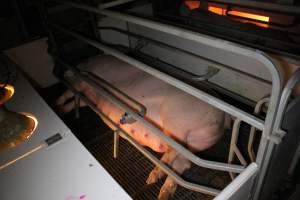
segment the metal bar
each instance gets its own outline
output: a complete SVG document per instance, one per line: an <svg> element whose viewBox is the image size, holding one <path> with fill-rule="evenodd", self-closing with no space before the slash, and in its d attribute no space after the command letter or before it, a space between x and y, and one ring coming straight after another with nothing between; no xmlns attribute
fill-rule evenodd
<svg viewBox="0 0 300 200"><path fill-rule="evenodd" d="M141 116L142 116L146 115L147 109L145 106L129 96L125 93L121 91L117 88L107 82L103 79L90 72L86 71L83 71L83 74L85 74L94 79L96 79L96 81L101 83L101 87L102 86L107 89L113 91L114 93L115 94L126 101L128 101L129 104L133 104L135 106L139 108L140 109L138 109ZM76 70L75 68L74 70Z"/></svg>
<svg viewBox="0 0 300 200"><path fill-rule="evenodd" d="M46 147L48 146L44 143L43 143L25 153L8 162L9 163L6 163L0 166L0 171L8 167L25 158L29 156Z"/></svg>
<svg viewBox="0 0 300 200"><path fill-rule="evenodd" d="M105 10L101 10L100 13L113 18L120 20L126 21L163 32L174 35L179 37L197 42L223 50L229 52L235 53L238 55L243 55L247 57L252 58L264 64L271 74L273 87L271 93L269 110L268 110L263 133L263 136L270 136L272 128L274 122L275 114L276 113L281 90L282 82L282 78L278 67L276 63L266 54L258 50L257 50L230 42L218 39L199 33L187 30L169 25L151 21L152 20L143 19L136 17L116 12ZM265 148L268 139L264 140L265 139L261 140L258 156L259 165L262 162ZM240 115L236 116L251 125L252 125L249 120L245 120L245 118ZM230 114L234 115L239 113L233 112L231 110ZM222 107L215 103L214 105L218 108ZM242 112L239 110L240 114Z"/></svg>
<svg viewBox="0 0 300 200"><path fill-rule="evenodd" d="M294 155L292 159L291 163L289 167L288 172L289 175L293 175L299 160L300 156L300 142L298 142L298 145Z"/></svg>
<svg viewBox="0 0 300 200"><path fill-rule="evenodd" d="M184 156L196 165L207 168L212 169L223 171L228 171L237 173L241 173L244 169L244 167L237 165L230 164L212 161L205 160L200 158L196 156L180 144L168 136L164 134L161 130L149 122L130 108L125 104L115 97L104 90L96 83L83 75L72 67L68 65L56 57L54 57L57 62L66 67L67 67L75 73L78 77L85 81L93 87L95 87L100 94L112 102L132 116L135 120L137 120L141 122L155 134L165 141L166 142L174 149L179 153Z"/></svg>
<svg viewBox="0 0 300 200"><path fill-rule="evenodd" d="M198 75L185 70L181 68L164 61L158 58L154 58L140 51L136 52L135 51L135 56L137 56L142 59L142 61L146 63L146 64L150 62L151 64L155 66L156 69L161 70L161 71L177 78L177 77L182 78L191 82L198 83L202 83L200 82L206 81L211 78L219 72L220 70L217 68L209 66L205 74ZM160 63L157 66L156 63Z"/></svg>
<svg viewBox="0 0 300 200"><path fill-rule="evenodd" d="M70 35L91 45L104 51L109 54L114 56L150 74L172 85L195 97L203 101L236 117L241 119L249 124L254 126L260 130L264 130L264 122L260 119L227 103L198 89L193 87L190 85L151 67L124 54L118 51L91 39L90 39L72 31L66 29L60 26L53 24L51 24L52 27L60 31Z"/></svg>
<svg viewBox="0 0 300 200"><path fill-rule="evenodd" d="M281 97L274 125L273 134L278 134L276 133L282 132L281 127L282 121L286 107L288 103L289 98L292 92L292 90L295 86L300 80L300 69L298 69L290 78L284 88ZM275 147L275 143L270 143L267 147L265 153L264 161L265 163L269 163L271 159L271 157ZM267 171L268 167L268 165L263 165L260 170L263 175L260 176L257 185L258 188L261 188L264 182L264 177ZM259 191L256 191L255 197L253 198L258 199L260 193L260 189Z"/></svg>
<svg viewBox="0 0 300 200"><path fill-rule="evenodd" d="M117 6L131 2L136 1L134 0L116 0L114 1L113 1L106 3L98 5L98 8L101 9L105 9Z"/></svg>
<svg viewBox="0 0 300 200"><path fill-rule="evenodd" d="M157 22L142 18L107 10L100 10L89 7L87 10L119 20L125 21L166 33L182 38L200 43L226 51L245 56L256 60L264 64L271 74L273 87L272 88L269 106L266 117L265 124L262 123L258 124L259 119L253 121L253 117L245 116L245 112L239 110L236 113L236 108L229 111L227 105L225 111L223 108L222 110L240 118L251 125L253 125L257 128L254 124L259 125L263 130L256 161L259 166L264 165L264 167L268 166L269 162L264 162L269 143L269 138L274 122L281 90L282 82L282 78L277 64L266 54L261 51L216 38L192 31L170 25ZM106 48L106 51L122 60L131 64L149 73L150 72L145 65L141 67L141 63L136 63L136 61L126 56L121 55L117 52L102 45L97 44L95 45L94 41L88 40L90 44L102 49ZM217 101L212 102L212 97L207 98L202 98L205 102L209 102L219 109L225 107ZM176 86L178 81L175 82L167 78L155 75L157 77L163 79L169 83ZM85 9L86 6L83 7L79 4L74 5L80 9ZM72 6L73 3L69 1L64 1L65 4ZM258 185L261 185L262 179L260 175ZM78 37L85 40L87 38ZM179 86L183 86L181 82ZM71 33L75 37L77 36ZM157 74L156 72L151 74ZM188 89L191 95L190 90ZM259 189L255 191L259 191Z"/></svg>
<svg viewBox="0 0 300 200"><path fill-rule="evenodd" d="M234 155L236 155L242 165L245 166L247 165L247 163L245 159L237 146L238 136L239 138L239 132L241 121L240 119L236 119L234 122L233 128L232 129L232 133L230 146L228 159L228 163L231 164L232 164L234 157ZM231 178L234 179L235 175L231 172L229 172Z"/></svg>
<svg viewBox="0 0 300 200"><path fill-rule="evenodd" d="M269 81L253 75L221 63L212 60L185 50L173 46L154 39L144 36L140 35L114 27L103 27L97 26L101 30L112 30L120 33L129 35L136 38L140 38L145 40L159 47L165 48L184 56L187 55L200 60L207 62L213 66L209 66L207 67L217 68L223 70L225 70L231 72L238 73L244 77L249 79L249 77L254 79L265 84L271 85L272 83Z"/></svg>
<svg viewBox="0 0 300 200"><path fill-rule="evenodd" d="M76 94L78 94L81 99L95 112L102 118L111 125L112 125L115 130L119 130L119 131L122 135L124 137L148 159L157 166L161 168L166 174L176 181L181 186L191 190L215 196L220 193L220 191L216 189L188 182L183 179L179 176L165 164L163 163L154 156L147 150L139 144L124 130L116 124L92 103L89 99L79 92L70 84L66 81L62 79L59 79L69 88Z"/></svg>
<svg viewBox="0 0 300 200"><path fill-rule="evenodd" d="M249 138L248 143L248 147L247 147L250 160L253 162L255 161L255 154L253 148L253 144L255 136L256 130L256 128L252 126L251 126ZM258 102L255 107L254 114L257 115L261 112L261 110L265 104L269 102L269 98L264 98L259 101Z"/></svg>
<svg viewBox="0 0 300 200"><path fill-rule="evenodd" d="M300 80L300 69L298 69L298 70L294 72L292 76L290 77L283 90L278 108L278 113L274 126L274 131L280 131L281 129L281 127L282 121L287 104L293 89Z"/></svg>
<svg viewBox="0 0 300 200"><path fill-rule="evenodd" d="M166 33L182 38L200 43L239 55L242 55L256 60L264 64L271 74L272 80L272 88L269 106L266 117L265 123L256 118L254 118L248 114L229 105L225 105L213 97L197 93L192 89L180 82L176 81L170 77L157 73L157 70L152 70L147 66L114 50L106 47L101 44L96 44L91 40L87 40L90 44L102 49L104 49L111 54L151 74L156 74L156 77L163 79L167 82L181 89L186 90L189 94L194 93L194 96L199 98L206 102L208 102L218 108L233 115L254 126L257 128L263 129L262 137L260 143L256 160L258 164L262 169L259 174L258 180L255 185L256 189L254 198L257 199L260 191L266 170L269 164L269 158L272 152L272 144L270 145L269 137L271 134L278 106L282 84L282 78L277 64L266 54L258 50L247 47L223 40L219 39L196 32L188 30L182 28L145 19L108 10L102 10L96 9L79 4L75 4L75 7L93 12L113 18L118 20L125 21ZM86 40L87 39L80 36L68 33L80 39ZM75 3L68 1L64 1L63 3L70 5ZM176 86L179 82L180 86Z"/></svg>
<svg viewBox="0 0 300 200"><path fill-rule="evenodd" d="M118 129L114 131L114 146L113 157L116 159L118 157L119 151L119 131Z"/></svg>
<svg viewBox="0 0 300 200"><path fill-rule="evenodd" d="M278 110L278 115L275 122L274 129L276 131L281 131L281 127L283 118L288 102L289 99L293 89L300 80L300 69L296 70L298 71L295 71L288 81L283 91L280 102ZM291 174L299 159L300 155L300 143L299 146L298 146L294 157L293 158L292 163L290 167L289 172Z"/></svg>

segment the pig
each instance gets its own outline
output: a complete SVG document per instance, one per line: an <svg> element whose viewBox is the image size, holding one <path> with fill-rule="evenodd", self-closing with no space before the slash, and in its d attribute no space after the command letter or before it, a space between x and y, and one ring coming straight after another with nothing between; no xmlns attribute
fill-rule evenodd
<svg viewBox="0 0 300 200"><path fill-rule="evenodd" d="M222 135L229 122L230 118L222 111L151 75L112 56L106 55L101 55L93 58L78 66L79 69L89 72L103 79L136 100L147 108L147 112L144 117L167 135L183 145L193 152L202 151L214 145ZM124 115L124 111L99 94L97 90L84 81L79 81L72 74L65 77L76 89L84 94L106 115L134 138L140 144L150 148L157 152L162 153L161 161L167 165L180 175L191 167L191 162L173 149L163 140L153 133L139 121L124 124L120 123L120 119ZM75 102L69 100L75 96L69 89L64 94L57 99L56 104L60 109L62 113L69 113L75 106ZM168 176L159 192L158 200L165 200L174 194L177 186L176 182ZM154 167L145 183L150 184L155 183L166 175L159 167ZM84 102L81 101L80 106L85 106Z"/></svg>

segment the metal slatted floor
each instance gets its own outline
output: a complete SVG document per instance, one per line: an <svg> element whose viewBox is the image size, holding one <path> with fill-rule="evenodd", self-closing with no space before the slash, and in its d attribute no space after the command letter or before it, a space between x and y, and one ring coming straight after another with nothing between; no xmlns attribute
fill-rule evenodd
<svg viewBox="0 0 300 200"><path fill-rule="evenodd" d="M142 200L153 200L157 199L159 191L165 179L163 179L157 183L150 186L145 185L146 180L154 165L149 161L139 152L127 142L123 139L120 139L119 156L116 160L113 157L113 133L109 131L104 134L90 141L85 145L94 156L114 178L128 193L133 199ZM209 186L213 186L217 188L224 188L230 180L227 173L196 167L191 167L193 168L183 175L188 180L192 180ZM206 195L188 190L179 186L176 191L175 195L169 200L206 200L213 199L213 196Z"/></svg>

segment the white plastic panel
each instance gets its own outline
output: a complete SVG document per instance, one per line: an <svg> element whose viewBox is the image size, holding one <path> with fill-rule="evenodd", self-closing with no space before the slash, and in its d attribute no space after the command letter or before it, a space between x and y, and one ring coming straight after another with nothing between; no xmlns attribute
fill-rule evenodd
<svg viewBox="0 0 300 200"><path fill-rule="evenodd" d="M71 132L60 142L47 149L41 150L1 171L0 176L0 186L1 190L0 195L0 200L87 200L96 200L105 199L127 200L131 199L128 195L96 160L92 156L74 136Z"/></svg>
<svg viewBox="0 0 300 200"><path fill-rule="evenodd" d="M64 136L63 140L49 147L41 149L30 155L16 162L0 171L0 200L86 200L101 199L114 199L127 200L131 199L129 196L119 185L74 136L64 124L48 106L37 93L25 78L20 73L14 85L16 93L6 106L13 110L29 112L35 115L39 122L39 126L34 135L30 140L13 149L0 153L0 164L2 165L20 156L25 154L30 150L38 146L47 138L57 133L59 133Z"/></svg>

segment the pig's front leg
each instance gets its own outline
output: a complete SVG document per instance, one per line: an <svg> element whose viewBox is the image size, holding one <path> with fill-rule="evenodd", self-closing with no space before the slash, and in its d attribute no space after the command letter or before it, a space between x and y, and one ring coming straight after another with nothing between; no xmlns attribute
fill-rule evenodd
<svg viewBox="0 0 300 200"><path fill-rule="evenodd" d="M166 164L170 167L179 175L183 174L184 171L189 170L191 166L191 162L183 156L172 149L171 148L168 152L164 153L160 161ZM175 192L177 187L177 183L170 177L167 177L160 191L158 198L158 200L165 200L169 199L169 197L173 196ZM147 180L147 184L152 184L156 182L165 176L165 174L159 167L155 167L151 172Z"/></svg>

